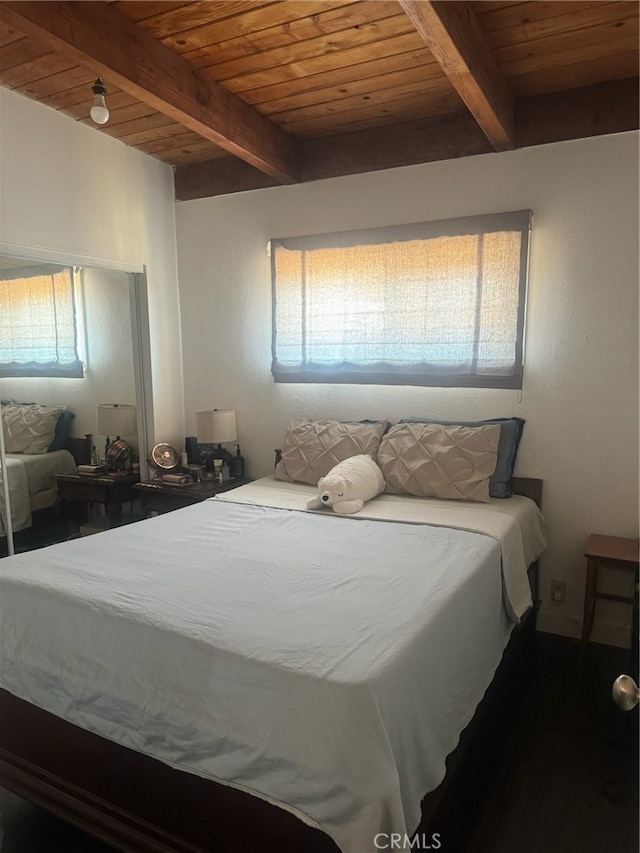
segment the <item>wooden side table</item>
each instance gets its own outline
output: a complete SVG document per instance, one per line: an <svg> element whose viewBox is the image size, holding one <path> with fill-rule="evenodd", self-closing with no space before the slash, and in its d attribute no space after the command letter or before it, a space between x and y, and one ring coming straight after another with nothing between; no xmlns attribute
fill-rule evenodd
<svg viewBox="0 0 640 853"><path fill-rule="evenodd" d="M591 534L585 552L587 563L583 624L582 630L581 643L584 649L589 640L592 630L595 612L596 600L601 599L629 604L633 604L633 598L629 597L602 593L598 591L598 573L600 568L610 568L634 571L638 571L639 559L639 545L638 540L615 537L597 534Z"/></svg>
<svg viewBox="0 0 640 853"><path fill-rule="evenodd" d="M234 478L221 483L214 481L207 481L195 482L184 485L168 484L161 481L152 481L139 483L133 487L135 493L140 498L143 511L147 513L153 512L164 513L189 506L226 491L233 489L251 482L250 478Z"/></svg>
<svg viewBox="0 0 640 853"><path fill-rule="evenodd" d="M88 503L100 503L104 505L107 518L112 526L117 525L122 512L122 504L133 501L136 497L132 487L139 482L139 475L134 473L97 475L85 474L55 474L56 481L57 495L63 506L68 501L84 501Z"/></svg>

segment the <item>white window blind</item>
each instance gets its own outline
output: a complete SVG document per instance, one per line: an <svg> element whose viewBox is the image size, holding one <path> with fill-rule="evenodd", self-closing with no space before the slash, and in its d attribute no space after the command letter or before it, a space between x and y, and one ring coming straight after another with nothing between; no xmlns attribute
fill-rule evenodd
<svg viewBox="0 0 640 853"><path fill-rule="evenodd" d="M9 268L0 273L0 376L50 376L82 378L83 366L78 356L73 271L70 267L40 265L31 267Z"/></svg>
<svg viewBox="0 0 640 853"><path fill-rule="evenodd" d="M531 211L518 212L343 233L272 240L273 332L272 372L277 382L335 382L517 388L522 387L524 314Z"/></svg>

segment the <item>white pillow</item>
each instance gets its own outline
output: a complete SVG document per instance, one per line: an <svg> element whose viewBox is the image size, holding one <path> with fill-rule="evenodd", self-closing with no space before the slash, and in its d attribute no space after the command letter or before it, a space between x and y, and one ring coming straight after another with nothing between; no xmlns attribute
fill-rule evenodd
<svg viewBox="0 0 640 853"><path fill-rule="evenodd" d="M35 404L10 404L2 406L2 424L4 432L5 448L7 453L21 453L33 455L46 453L53 440L58 419L64 407L51 407Z"/></svg>

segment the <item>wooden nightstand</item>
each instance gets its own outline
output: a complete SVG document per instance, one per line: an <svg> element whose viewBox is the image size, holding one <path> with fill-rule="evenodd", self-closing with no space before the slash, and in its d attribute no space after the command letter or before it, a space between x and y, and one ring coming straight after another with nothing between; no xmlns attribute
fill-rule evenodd
<svg viewBox="0 0 640 853"><path fill-rule="evenodd" d="M186 485L167 484L160 481L152 481L139 483L132 488L141 501L143 511L147 513L152 512L164 513L192 505L223 492L233 489L251 482L249 478L239 478L228 480L221 484L214 481L205 481L190 483Z"/></svg>
<svg viewBox="0 0 640 853"><path fill-rule="evenodd" d="M587 560L587 566L583 623L581 642L584 649L589 640L593 625L597 598L628 604L633 604L633 598L624 596L606 594L598 592L598 572L600 568L610 568L637 571L639 563L639 544L637 539L628 539L596 534L591 534L585 552Z"/></svg>
<svg viewBox="0 0 640 853"><path fill-rule="evenodd" d="M123 504L135 500L136 496L133 490L134 485L139 482L139 475L134 473L95 475L74 473L76 474L55 474L56 481L57 495L62 504L63 514L65 509L65 503L69 501L84 501L88 503L102 503L105 507L105 513L112 527L118 524Z"/></svg>

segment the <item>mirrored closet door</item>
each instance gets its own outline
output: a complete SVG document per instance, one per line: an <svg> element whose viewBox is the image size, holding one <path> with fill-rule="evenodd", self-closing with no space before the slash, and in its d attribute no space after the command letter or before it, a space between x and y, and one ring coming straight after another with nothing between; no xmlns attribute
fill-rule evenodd
<svg viewBox="0 0 640 853"><path fill-rule="evenodd" d="M140 476L140 459L143 477L153 428L145 273L138 270L109 269L73 259L36 257L3 251L0 255L0 397L2 409L3 440L0 444L0 555L41 547L91 531L86 523L119 509L115 499L132 498L130 483ZM100 487L100 474L79 479L77 465L106 464L117 485ZM112 514L104 523L118 523Z"/></svg>

